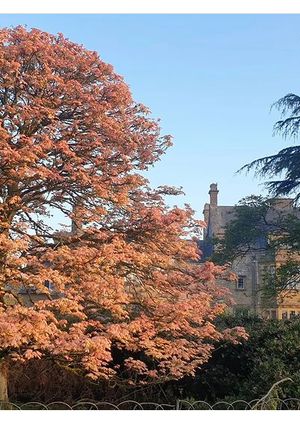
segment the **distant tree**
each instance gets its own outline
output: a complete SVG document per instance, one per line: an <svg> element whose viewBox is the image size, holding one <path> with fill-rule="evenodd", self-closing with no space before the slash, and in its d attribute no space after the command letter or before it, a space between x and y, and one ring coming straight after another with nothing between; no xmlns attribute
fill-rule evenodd
<svg viewBox="0 0 300 423"><path fill-rule="evenodd" d="M170 137L161 137L158 123L149 117L148 108L134 102L126 83L97 54L69 41L60 34L56 36L34 29L28 31L22 27L0 30L0 358L0 400L7 399L7 379L12 360L50 357L58 363L95 379L124 380L136 384L179 378L186 374L191 374L208 359L213 349L212 340L228 337L234 339L244 334L244 330L220 331L214 325L214 318L226 309L226 293L214 281L223 269L210 263L198 265L199 254L196 243L191 238L200 228L190 209L168 208L164 201L164 194L176 194L177 190L167 187L151 190L141 173L158 160L170 144ZM48 218L53 211L60 211L63 224L66 218L73 221L73 233L67 229L57 232Z"/></svg>
<svg viewBox="0 0 300 423"><path fill-rule="evenodd" d="M272 196L296 194L296 200L299 200L300 196L299 187L300 189L300 145L295 145L283 149L276 154L271 156L267 156L256 160L242 167L242 170L251 171L253 168L258 176L276 178L280 178L265 183ZM300 123L300 96L290 93L277 101L273 106L282 112L282 119L277 122L274 126L274 131L283 135L285 138L290 137L296 141L299 135Z"/></svg>

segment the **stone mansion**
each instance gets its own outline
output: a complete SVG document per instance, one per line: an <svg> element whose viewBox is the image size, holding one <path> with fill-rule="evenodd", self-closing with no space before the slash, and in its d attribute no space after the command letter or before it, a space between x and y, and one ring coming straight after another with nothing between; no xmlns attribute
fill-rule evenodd
<svg viewBox="0 0 300 423"><path fill-rule="evenodd" d="M250 250L241 257L233 260L231 264L231 269L237 276L236 282L221 280L219 282L230 290L235 303L233 310L236 314L255 314L265 318L288 319L296 315L300 314L300 291L295 290L283 293L284 294L266 301L262 290L266 272L271 272L273 268L284 261L284 251L271 252L266 249L262 248ZM215 237L219 238L223 236L227 224L232 221L235 215L235 206L222 206L218 204L218 188L216 182L210 185L209 195L210 201L204 205L203 215L206 226L201 244L205 260L212 254L213 249L211 241ZM293 200L288 198L275 198L273 208L279 213L286 213L296 215L300 217L300 209L293 207Z"/></svg>

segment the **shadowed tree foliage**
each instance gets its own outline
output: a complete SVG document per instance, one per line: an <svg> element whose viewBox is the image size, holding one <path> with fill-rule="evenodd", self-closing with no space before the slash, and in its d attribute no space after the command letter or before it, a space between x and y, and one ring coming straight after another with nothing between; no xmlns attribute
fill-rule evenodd
<svg viewBox="0 0 300 423"><path fill-rule="evenodd" d="M241 400L251 401L260 398L265 395L273 384L285 378L290 378L294 381L282 383L276 389L276 395L280 398L300 398L299 384L300 380L300 318L289 320L265 320L255 317L236 318L231 316L225 316L219 319L219 327L226 327L235 326L238 322L244 326L249 334L249 338L241 343L235 345L224 342L218 343L211 358L202 368L198 370L194 378L187 378L181 382L183 391L187 397L214 403L219 400L224 400L230 402Z"/></svg>

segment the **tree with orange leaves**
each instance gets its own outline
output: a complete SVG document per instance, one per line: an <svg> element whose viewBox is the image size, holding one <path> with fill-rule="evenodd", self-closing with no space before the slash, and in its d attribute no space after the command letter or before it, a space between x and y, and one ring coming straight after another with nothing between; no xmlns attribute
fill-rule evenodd
<svg viewBox="0 0 300 423"><path fill-rule="evenodd" d="M0 386L0 400L7 398L7 374L15 361L49 356L66 367L80 371L92 378L126 380L130 383L146 383L179 378L186 374L193 374L194 370L208 359L212 350L211 340L243 336L243 329L221 332L214 326L214 318L224 311L227 302L226 293L214 281L223 269L210 263L198 265L199 254L196 242L191 240L192 231L198 226L189 207L183 209L166 207L163 195L178 193L174 188L162 187L153 191L140 173L156 162L171 144L170 137L161 137L158 122L150 118L148 108L134 102L126 83L97 54L67 40L60 34L56 36L34 29L28 31L22 27L0 30L0 344L1 367ZM64 216L62 223L72 222L73 230L56 231L48 217L55 210Z"/></svg>

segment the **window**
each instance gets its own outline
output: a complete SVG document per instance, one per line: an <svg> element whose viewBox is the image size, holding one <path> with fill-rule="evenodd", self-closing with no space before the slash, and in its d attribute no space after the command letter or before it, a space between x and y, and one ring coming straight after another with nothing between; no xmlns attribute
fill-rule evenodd
<svg viewBox="0 0 300 423"><path fill-rule="evenodd" d="M53 286L52 282L51 282L48 280L47 279L44 283L45 287L49 289L49 290L53 290Z"/></svg>
<svg viewBox="0 0 300 423"><path fill-rule="evenodd" d="M271 319L276 319L277 317L277 315L276 310L271 310L270 315Z"/></svg>
<svg viewBox="0 0 300 423"><path fill-rule="evenodd" d="M288 319L288 313L286 312L282 312L282 318L283 320Z"/></svg>
<svg viewBox="0 0 300 423"><path fill-rule="evenodd" d="M244 276L238 276L237 284L236 288L237 286L237 289L241 289L239 290L245 289L245 280Z"/></svg>
<svg viewBox="0 0 300 423"><path fill-rule="evenodd" d="M291 312L290 310L290 319L295 318L296 317L296 313L293 309Z"/></svg>

